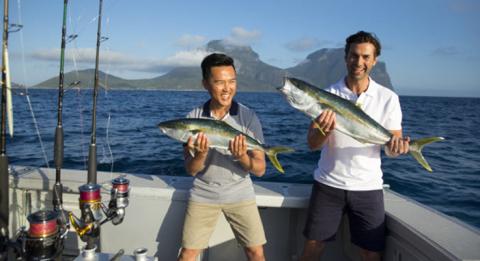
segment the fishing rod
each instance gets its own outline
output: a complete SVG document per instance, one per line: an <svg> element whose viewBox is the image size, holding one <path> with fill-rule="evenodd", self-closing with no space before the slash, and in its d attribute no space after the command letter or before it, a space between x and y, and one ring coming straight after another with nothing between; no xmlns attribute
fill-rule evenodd
<svg viewBox="0 0 480 261"><path fill-rule="evenodd" d="M93 98L92 119L91 142L89 149L88 168L88 184L97 184L97 166L96 143L96 108L98 92L99 70L99 58L100 44L102 39L101 34L102 6L103 0L99 0L99 10L98 21L97 34L96 49L95 64L94 79Z"/></svg>
<svg viewBox="0 0 480 261"><path fill-rule="evenodd" d="M27 216L30 226L28 232L23 228L17 232L13 239L9 239L9 214L9 192L8 183L9 179L8 166L8 160L6 152L6 118L9 119L10 134L13 135L13 121L11 105L11 96L8 60L8 36L10 32L15 32L21 29L21 25L14 24L10 25L8 17L8 0L4 0L3 48L2 51L3 56L2 63L2 87L1 110L0 167L0 182L1 186L0 203L0 260L57 260L60 256L63 249L63 236L67 234L60 231L67 232L66 228L62 230L57 228L58 213L53 211L38 211ZM14 28L9 31L9 27Z"/></svg>
<svg viewBox="0 0 480 261"><path fill-rule="evenodd" d="M9 181L8 162L8 158L6 152L6 114L7 106L6 102L7 90L7 59L6 55L8 46L8 27L9 23L8 10L9 3L8 0L4 0L3 38L2 36L3 43L2 46L2 86L1 107L0 154L0 182L1 186L0 199L0 259L2 260L6 259L8 250L7 248L9 237L9 189L8 185Z"/></svg>
<svg viewBox="0 0 480 261"><path fill-rule="evenodd" d="M27 244L26 255L30 258L36 257L41 259L44 258L58 258L64 250L64 237L69 228L69 224L63 206L63 186L61 182L61 170L63 165L64 153L64 135L62 114L63 106L64 84L64 64L66 41L66 27L68 0L64 0L63 11L63 17L61 41L58 98L58 111L57 125L55 130L54 149L54 160L56 172L55 178L55 182L52 189L53 195L52 201L53 207L53 211L39 211L28 216L28 220L31 228L40 227L40 231L45 231L50 226L54 232L49 235L45 234L35 235L30 228L27 238ZM43 242L40 244L31 238L42 238ZM59 225L60 229L55 228ZM46 244L47 241L52 243Z"/></svg>
<svg viewBox="0 0 480 261"><path fill-rule="evenodd" d="M2 77L1 111L0 136L0 260L14 260L20 251L20 243L10 240L9 225L9 182L8 159L6 151L6 138L7 118L11 129L10 134L13 134L13 118L11 114L11 96L10 81L8 59L8 40L10 24L9 23L9 0L4 0L4 10L2 46L2 67L1 71ZM11 25L17 29L11 31L14 32L21 29L21 25Z"/></svg>
<svg viewBox="0 0 480 261"><path fill-rule="evenodd" d="M62 31L61 41L60 64L59 80L58 95L58 117L57 124L55 132L54 151L54 161L56 170L55 183L53 187L53 207L55 212L60 212L63 204L63 186L61 182L61 170L63 165L64 153L64 135L62 118L64 87L64 64L66 41L66 26L67 14L68 0L64 0L63 18Z"/></svg>
<svg viewBox="0 0 480 261"><path fill-rule="evenodd" d="M99 0L99 9L97 35L95 69L93 95L92 124L91 143L89 148L88 167L88 176L87 183L79 187L80 196L80 200L81 219L79 219L70 211L69 216L70 222L82 240L87 243L84 251L89 252L95 251L100 235L100 226L110 221L115 225L119 225L123 221L125 214L125 209L128 205L129 201L129 180L123 177L116 178L111 181L112 187L110 192L111 198L107 207L101 201L100 185L97 184L97 166L96 143L96 109L98 92L99 78L99 55L100 43L107 38L101 36L101 31L102 9L103 0ZM106 216L102 221L103 214Z"/></svg>
<svg viewBox="0 0 480 261"><path fill-rule="evenodd" d="M62 115L64 88L64 64L66 43L76 38L77 35L70 36L66 40L66 21L68 0L64 0L64 6L60 62L58 108L58 120L55 132L55 138L54 153L56 169L56 179L53 188L53 201L54 211L43 210L33 213L28 216L30 227L28 231L23 231L17 242L21 244L21 255L28 260L55 260L60 259L64 248L64 239L71 224L82 240L88 244L84 249L85 253L95 253L100 233L100 226L110 220L115 226L121 223L125 215L125 209L128 205L129 181L122 177L112 180L111 198L107 208L101 201L100 185L96 184L96 166L95 135L95 118L93 122L92 141L93 147L90 151L89 160L93 158L94 164L88 164L95 167L89 169L88 183L79 187L80 196L79 203L81 214L81 219L77 218L72 212L63 210L63 186L61 182L61 171L63 162L64 134L62 120ZM94 89L98 89L98 66L100 39L102 0L101 0L99 11L99 27L97 35L96 75ZM96 102L94 101L94 116L95 114ZM94 99L98 95L94 92ZM95 171L93 176L91 170Z"/></svg>
<svg viewBox="0 0 480 261"><path fill-rule="evenodd" d="M8 161L6 153L6 119L8 111L8 58L7 47L9 27L8 20L8 0L4 0L3 62L2 67L2 87L0 157L0 180L1 184L0 205L0 261L17 259L26 260L61 260L64 247L64 238L67 234L69 225L66 216L68 214L70 221L82 240L87 242L86 251L95 251L100 232L100 226L110 220L115 226L121 223L125 215L125 209L128 205L129 181L122 177L117 178L112 181L111 198L107 208L101 201L100 192L100 186L96 184L95 117L93 117L92 132L92 144L89 159L94 164L89 164L89 174L88 183L79 187L80 195L80 208L82 215L81 219L76 218L72 211L63 211L63 186L61 182L61 172L64 154L64 137L62 117L64 86L64 65L66 41L66 21L68 0L64 0L60 63L58 105L58 120L55 132L54 157L56 169L56 177L53 189L53 204L54 210L40 210L28 215L29 229L21 228L14 238L10 241L8 227L9 206L8 171ZM100 37L102 1L100 0L95 76L94 95L94 105L93 114L95 115L98 84L98 73ZM71 41L77 35L67 38ZM102 211L107 216L103 220Z"/></svg>
<svg viewBox="0 0 480 261"><path fill-rule="evenodd" d="M99 225L95 225L97 221L101 219L101 214L100 210L101 198L100 192L101 186L97 184L97 166L96 143L96 111L98 91L99 50L100 52L101 32L102 8L103 0L99 0L99 9L97 31L95 66L94 78L93 95L91 142L89 146L88 169L87 184L83 185L79 188L80 192L81 223L87 224L84 229L77 229L81 238L87 243L85 249L91 250L95 249L100 235L100 229ZM75 227L79 222L76 220L72 219L73 215L70 215L72 223ZM84 231L89 231L89 233L82 232Z"/></svg>

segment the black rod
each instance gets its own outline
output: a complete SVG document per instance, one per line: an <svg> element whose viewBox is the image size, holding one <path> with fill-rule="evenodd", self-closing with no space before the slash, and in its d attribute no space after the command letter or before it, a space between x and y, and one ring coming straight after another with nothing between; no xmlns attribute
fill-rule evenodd
<svg viewBox="0 0 480 261"><path fill-rule="evenodd" d="M89 148L88 169L88 183L95 184L97 183L97 166L96 143L96 107L98 91L99 65L99 53L101 38L101 30L102 10L102 6L103 0L99 0L99 7L98 24L97 33L96 52L95 69L94 78L93 99L92 120L91 143Z"/></svg>
<svg viewBox="0 0 480 261"><path fill-rule="evenodd" d="M60 67L59 77L58 100L58 119L56 129L55 131L54 158L56 173L55 183L53 189L53 206L55 211L59 212L63 203L63 186L61 182L61 170L63 165L64 153L64 135L62 117L63 104L64 86L64 61L65 57L66 37L66 24L68 0L64 0L63 23L62 27L61 44Z"/></svg>
<svg viewBox="0 0 480 261"><path fill-rule="evenodd" d="M0 156L0 182L1 186L0 199L0 245L0 249L4 252L0 254L4 256L6 249L5 245L9 238L9 191L8 184L9 180L8 165L8 158L6 152L6 109L7 81L7 64L6 57L8 45L8 27L9 23L8 12L8 0L4 0L3 38L2 53L2 86L1 109L1 125Z"/></svg>

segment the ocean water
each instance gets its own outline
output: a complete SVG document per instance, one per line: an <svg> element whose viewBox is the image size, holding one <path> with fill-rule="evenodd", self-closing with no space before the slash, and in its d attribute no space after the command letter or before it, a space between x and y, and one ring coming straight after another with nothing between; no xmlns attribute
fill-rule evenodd
<svg viewBox="0 0 480 261"><path fill-rule="evenodd" d="M480 228L480 115L480 98L400 97L404 116L404 134L416 138L431 136L443 136L447 140L427 146L422 153L433 168L433 173L426 172L410 155L392 159L383 157L384 182L393 190L407 196L436 210L459 219L476 228ZM104 171L185 176L181 145L162 134L156 126L161 121L184 117L191 109L209 99L206 92L124 91L100 91L98 98L96 140L98 169ZM285 145L296 149L295 153L279 155L279 160L287 173L282 176L267 162L267 174L260 179L265 181L309 183L313 181L312 175L319 157L319 152L310 152L306 144L306 135L309 121L307 117L291 108L279 93L237 93L237 100L255 110L262 123L266 143L273 145ZM27 96L17 91L14 100L15 133L13 138L7 138L7 154L11 165L53 166L53 144L55 128L57 123L57 108L58 90L29 90ZM68 90L64 97L63 125L65 135L64 168L86 169L91 130L92 91Z"/></svg>

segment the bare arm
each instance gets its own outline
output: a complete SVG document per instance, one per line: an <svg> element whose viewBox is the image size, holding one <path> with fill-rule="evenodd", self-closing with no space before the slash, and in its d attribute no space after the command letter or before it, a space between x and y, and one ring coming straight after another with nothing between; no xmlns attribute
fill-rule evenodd
<svg viewBox="0 0 480 261"><path fill-rule="evenodd" d="M239 135L229 142L229 148L234 158L238 160L243 169L249 172L258 177L260 177L264 175L266 167L265 159L265 155L263 151L257 150L251 150L247 151L246 139L244 135Z"/></svg>
<svg viewBox="0 0 480 261"><path fill-rule="evenodd" d="M204 169L205 165L205 161L207 157L208 153L208 144L209 146L208 140L205 134L199 133L195 141L194 141L193 137L190 137L187 142L186 146L184 146L184 151L185 167L187 172L192 176L196 176L197 173ZM194 156L190 155L190 151L195 151Z"/></svg>
<svg viewBox="0 0 480 261"><path fill-rule="evenodd" d="M329 136L335 128L336 119L335 118L335 113L331 110L327 109L320 114L316 119L314 119L310 125L307 137L307 141L310 149L312 150L316 150L322 147L325 142Z"/></svg>
<svg viewBox="0 0 480 261"><path fill-rule="evenodd" d="M402 154L405 154L409 152L409 149L410 137L403 138L402 135L402 130L390 130L393 136L392 137L390 141L386 144L385 148L385 152L387 156L392 157L396 157Z"/></svg>

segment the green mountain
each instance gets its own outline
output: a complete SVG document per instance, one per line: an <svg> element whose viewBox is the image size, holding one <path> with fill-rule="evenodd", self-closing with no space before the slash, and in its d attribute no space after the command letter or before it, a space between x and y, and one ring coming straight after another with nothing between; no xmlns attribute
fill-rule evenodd
<svg viewBox="0 0 480 261"><path fill-rule="evenodd" d="M94 69L85 69L87 70L73 71L64 74L64 88L67 88L75 83L75 87L84 88L93 88L94 82ZM103 88L107 88L122 89L134 89L141 88L141 84L137 86L135 80L131 80L125 79L115 76L99 71L99 86ZM31 87L38 88L58 88L59 82L58 76L49 79Z"/></svg>
<svg viewBox="0 0 480 261"><path fill-rule="evenodd" d="M238 77L238 91L273 91L283 83L283 77L287 75L304 79L319 87L323 88L337 81L346 74L343 48L327 49L322 49L308 55L306 60L295 66L287 69L278 68L261 61L258 54L253 51L251 47L226 44L218 39L208 43L205 48L209 52L220 52L228 54L234 58ZM203 90L201 83L201 71L200 66L194 67L178 67L163 75L151 79L129 80L99 72L100 86L116 89L147 89L170 90ZM94 69L89 69L76 72L65 73L65 87L76 81L80 81L80 88L93 87ZM385 63L378 62L371 74L374 79L381 84L393 89L386 67ZM58 76L33 86L37 87L58 88Z"/></svg>
<svg viewBox="0 0 480 261"><path fill-rule="evenodd" d="M151 79L146 83L145 87L151 89L176 90L203 90L201 83L201 69L196 67L178 67L173 69L168 73L158 77Z"/></svg>

